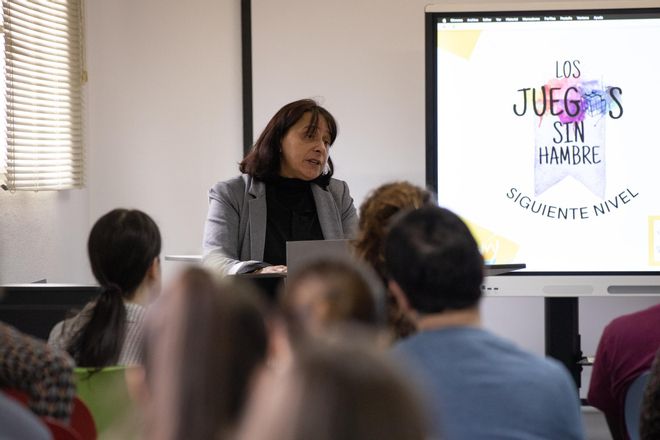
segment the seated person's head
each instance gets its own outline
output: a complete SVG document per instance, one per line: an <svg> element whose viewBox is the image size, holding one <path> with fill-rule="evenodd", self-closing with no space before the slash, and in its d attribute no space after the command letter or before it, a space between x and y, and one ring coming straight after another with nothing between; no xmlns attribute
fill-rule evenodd
<svg viewBox="0 0 660 440"><path fill-rule="evenodd" d="M99 284L105 289L115 290L119 295L126 299L130 299L148 274L149 270L155 271L154 277L154 284L160 285L159 255L161 250L161 237L157 224L145 213L138 210L114 209L98 219L92 228L88 241L88 252L92 271Z"/></svg>
<svg viewBox="0 0 660 440"><path fill-rule="evenodd" d="M166 291L149 318L146 372L147 389L151 406L147 428L150 438L166 439L173 438L221 438L232 431L241 415L248 387L254 372L265 360L268 345L265 318L262 307L254 293L245 286L227 282L220 284L211 274L200 268L188 268Z"/></svg>
<svg viewBox="0 0 660 440"><path fill-rule="evenodd" d="M390 440L420 440L429 438L424 410L419 397L385 353L374 351L372 346L343 339L330 342L320 338L309 344L304 344L298 352L292 365L280 375L265 374L261 375L251 398L249 407L238 437L242 440L256 439L267 440L362 440L367 439Z"/></svg>
<svg viewBox="0 0 660 440"><path fill-rule="evenodd" d="M354 243L358 256L371 265L383 280L386 280L384 253L384 243L391 218L403 210L416 209L432 203L431 193L408 182L401 181L384 184L372 191L360 206L359 215L359 226L358 235Z"/></svg>
<svg viewBox="0 0 660 440"><path fill-rule="evenodd" d="M435 314L447 311L475 308L481 297L481 287L483 279L483 260L476 242L466 225L451 211L437 207L425 207L403 214L393 225L386 240L385 249L386 268L393 284L392 290L397 291L397 286L404 294L408 304L412 309L422 314Z"/></svg>
<svg viewBox="0 0 660 440"><path fill-rule="evenodd" d="M382 285L370 269L354 261L347 261L336 259L315 260L291 275L286 284L286 288L281 299L282 309L294 339L300 334L317 334L336 323L351 322L374 327L382 324L384 317L384 297Z"/></svg>

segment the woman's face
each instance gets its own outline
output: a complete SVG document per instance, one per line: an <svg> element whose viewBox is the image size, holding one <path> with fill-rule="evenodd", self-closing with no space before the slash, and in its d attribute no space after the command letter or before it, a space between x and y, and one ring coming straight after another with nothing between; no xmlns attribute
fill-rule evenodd
<svg viewBox="0 0 660 440"><path fill-rule="evenodd" d="M290 127L281 141L281 156L280 177L296 178L308 181L315 179L321 174L327 162L331 138L327 123L323 117L319 116L316 129L309 135L309 129L311 121L311 112L306 112L294 125Z"/></svg>

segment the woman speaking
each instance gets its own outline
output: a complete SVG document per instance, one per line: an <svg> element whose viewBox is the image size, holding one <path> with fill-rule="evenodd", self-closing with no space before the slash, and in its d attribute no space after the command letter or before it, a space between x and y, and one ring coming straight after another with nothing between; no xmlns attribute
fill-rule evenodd
<svg viewBox="0 0 660 440"><path fill-rule="evenodd" d="M252 272L267 273L286 272L286 241L353 238L357 225L356 211L346 183L333 178L333 165L328 153L337 136L337 125L332 115L312 99L306 99L290 103L281 108L269 122L250 151L240 164L241 176L218 183L209 190L209 208L204 231L204 263L224 274L235 274Z"/></svg>

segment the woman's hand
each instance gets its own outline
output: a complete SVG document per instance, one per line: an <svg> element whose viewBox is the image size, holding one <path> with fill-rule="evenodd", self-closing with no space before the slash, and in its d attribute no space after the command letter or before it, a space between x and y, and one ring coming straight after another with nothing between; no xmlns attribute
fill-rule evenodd
<svg viewBox="0 0 660 440"><path fill-rule="evenodd" d="M257 270L252 273L255 273L265 274L278 273L287 273L287 266L283 265L276 265L272 266L268 266Z"/></svg>

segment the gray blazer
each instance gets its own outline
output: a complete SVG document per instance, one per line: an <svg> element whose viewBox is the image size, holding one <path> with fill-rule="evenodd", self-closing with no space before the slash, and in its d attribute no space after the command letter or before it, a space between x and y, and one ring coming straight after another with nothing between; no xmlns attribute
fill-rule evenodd
<svg viewBox="0 0 660 440"><path fill-rule="evenodd" d="M266 188L264 183L247 175L241 175L226 181L217 183L209 190L209 208L204 230L203 259L205 265L215 269L224 274L236 274L250 272L267 265L263 260L265 242L267 209L266 202ZM332 179L326 190L315 184L311 185L313 195L322 232L325 239L336 239L353 238L357 228L358 217L347 184L340 180Z"/></svg>

